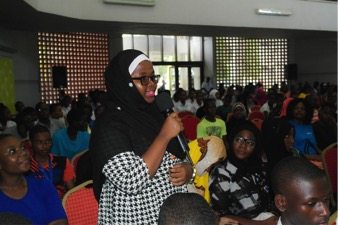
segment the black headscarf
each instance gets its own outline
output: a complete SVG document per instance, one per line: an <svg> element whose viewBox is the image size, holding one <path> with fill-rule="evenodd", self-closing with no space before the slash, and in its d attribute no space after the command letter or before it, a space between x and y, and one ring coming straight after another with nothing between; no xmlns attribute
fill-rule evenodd
<svg viewBox="0 0 338 225"><path fill-rule="evenodd" d="M124 50L117 54L111 61L105 71L105 81L107 89L107 95L106 108L104 112L97 122L91 137L90 149L92 157L94 172L94 188L97 198L105 178L101 172L103 167L111 157L120 153L127 151L133 151L136 155L141 156L146 152L148 148L159 133L165 118L161 113L155 102L149 103L144 100L133 83L129 69L130 64L139 56L145 54L136 50ZM133 149L113 149L109 148L109 143L122 140L113 140L112 132L117 129L126 134L126 139L123 141L127 141ZM183 159L185 155L176 139L172 139L167 146L168 151L179 158Z"/></svg>
<svg viewBox="0 0 338 225"><path fill-rule="evenodd" d="M249 121L245 121L237 126L232 131L228 136L228 137L230 148L228 159L231 162L240 169L253 172L254 171L261 171L262 169L261 150L261 146L260 133L256 126L254 124ZM244 160L237 159L233 151L233 144L234 140L237 136L242 130L247 130L253 133L255 140L256 144L254 149L252 153L248 159Z"/></svg>
<svg viewBox="0 0 338 225"><path fill-rule="evenodd" d="M125 123L134 129L137 129L138 133L145 135L152 142L159 133L165 118L164 116L159 110L155 102L151 103L147 103L139 93L132 81L131 76L128 69L133 60L140 55L144 55L143 53L137 50L126 50L119 53L109 64L105 72L105 81L108 93L107 110L110 111L113 118ZM173 139L168 146L168 151L180 158L184 158L184 154L181 149L177 140ZM134 150L135 154L142 156L147 149L141 149L139 150Z"/></svg>

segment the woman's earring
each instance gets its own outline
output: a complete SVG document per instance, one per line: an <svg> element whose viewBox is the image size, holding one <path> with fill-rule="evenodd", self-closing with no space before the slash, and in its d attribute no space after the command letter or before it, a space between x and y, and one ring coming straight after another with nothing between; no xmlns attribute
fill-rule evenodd
<svg viewBox="0 0 338 225"><path fill-rule="evenodd" d="M132 82L129 82L129 87L133 87L133 86Z"/></svg>

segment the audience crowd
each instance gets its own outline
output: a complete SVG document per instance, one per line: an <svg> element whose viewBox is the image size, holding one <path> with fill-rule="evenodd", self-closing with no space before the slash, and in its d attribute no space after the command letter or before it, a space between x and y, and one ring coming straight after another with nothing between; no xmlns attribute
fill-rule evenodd
<svg viewBox="0 0 338 225"><path fill-rule="evenodd" d="M280 199L276 208L274 204L274 192L271 188L271 172L277 163L286 158L292 156L305 159L322 169L320 154L330 144L337 142L337 86L327 83L321 83L292 85L284 83L267 88L260 83L243 86L235 85L227 87L221 84L218 89L211 87L209 78L201 90L186 90L179 88L173 95L174 110L181 118L184 126L189 126L184 123L184 119L188 116L196 118L196 130L193 130L195 137L217 136L223 140L228 157L210 167L209 186L210 198L207 202L220 219L218 224L277 224L281 210L286 215ZM1 202L0 213L15 213L26 218L31 222L55 222L65 223L65 215L60 206L63 195L75 185L92 178L92 165L88 154L83 154L83 158L76 164L71 163L77 155L88 150L91 132L95 127L95 122L105 110L106 92L95 90L87 94L79 94L76 100L62 92L60 94L60 102L49 105L39 101L34 107L26 106L18 100L15 104L16 113L11 113L6 105L0 103L0 150L0 198L5 199L5 203ZM39 220L26 209L13 209L13 205L4 208L3 204L12 204L13 199L24 202L26 184L30 198L43 203L33 196L39 192L38 188L46 187L54 197L50 202L48 212L44 209L41 213L58 212ZM175 211L163 212L160 223L165 225L164 216L174 216ZM214 220L214 215L208 212L210 222ZM26 168L26 160L30 160L30 168ZM203 213L203 209L195 209L196 213ZM10 185L14 192L7 189ZM22 145L26 152L21 152ZM40 191L43 195L48 190ZM58 192L59 199L54 198ZM189 206L185 209L193 211ZM336 197L332 206L337 202ZM21 144L16 143L19 139Z"/></svg>

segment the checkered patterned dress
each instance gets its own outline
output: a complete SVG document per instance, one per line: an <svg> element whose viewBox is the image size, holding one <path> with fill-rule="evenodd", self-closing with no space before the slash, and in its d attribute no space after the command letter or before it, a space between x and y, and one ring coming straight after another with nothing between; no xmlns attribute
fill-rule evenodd
<svg viewBox="0 0 338 225"><path fill-rule="evenodd" d="M155 175L150 179L145 162L138 156L131 152L124 152L114 156L107 162L103 168L103 173L107 178L103 186L100 199L99 216L99 224L129 225L143 224L141 225L152 224L157 224L157 221L160 207L165 199L172 194L179 192L187 192L186 185L177 187L172 185L169 181L169 168L181 161L178 158L172 159L170 153L166 152L162 162Z"/></svg>

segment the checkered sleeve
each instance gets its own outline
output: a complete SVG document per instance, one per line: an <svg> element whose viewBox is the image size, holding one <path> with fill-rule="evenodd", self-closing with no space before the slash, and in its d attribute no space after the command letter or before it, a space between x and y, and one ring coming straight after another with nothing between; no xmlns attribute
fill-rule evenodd
<svg viewBox="0 0 338 225"><path fill-rule="evenodd" d="M143 190L144 186L145 186L150 182L150 178L147 167L145 163L142 158L136 155L132 152L124 152L114 156L104 165L103 169L103 173L109 181L116 187L121 190L128 193L135 194Z"/></svg>

